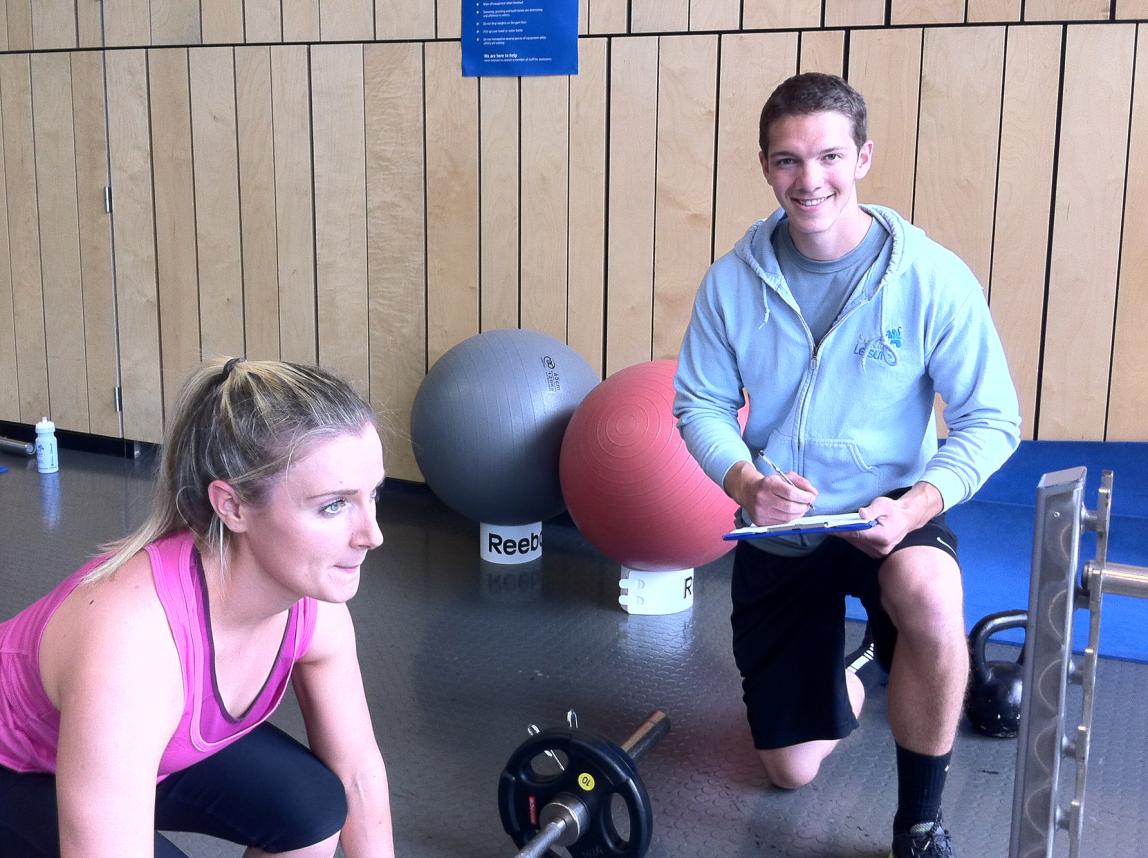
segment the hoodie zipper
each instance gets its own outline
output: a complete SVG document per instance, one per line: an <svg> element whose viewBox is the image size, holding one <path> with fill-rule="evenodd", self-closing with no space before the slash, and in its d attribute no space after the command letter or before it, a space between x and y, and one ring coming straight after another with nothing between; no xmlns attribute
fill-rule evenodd
<svg viewBox="0 0 1148 858"><path fill-rule="evenodd" d="M807 380L800 399L796 429L796 439L797 447L795 461L795 470L799 473L804 473L804 455L806 431L806 421L820 363L820 356L826 341L831 334L854 314L867 304L868 300L862 300L855 303L853 307L836 319L820 342L814 345L811 332L805 320L798 313L811 344L811 354L807 371Z"/></svg>

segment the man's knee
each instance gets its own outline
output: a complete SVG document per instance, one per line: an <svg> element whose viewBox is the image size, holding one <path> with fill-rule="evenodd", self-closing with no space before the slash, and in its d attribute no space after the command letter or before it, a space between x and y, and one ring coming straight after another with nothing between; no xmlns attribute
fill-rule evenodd
<svg viewBox="0 0 1148 858"><path fill-rule="evenodd" d="M923 547L913 547L896 553L887 559L880 572L882 604L901 636L947 638L954 629L963 634L963 591L959 567L951 557L938 549Z"/></svg>
<svg viewBox="0 0 1148 858"><path fill-rule="evenodd" d="M764 750L758 752L770 783L774 786L782 789L793 790L803 787L812 782L818 774L823 757L799 746L787 748Z"/></svg>

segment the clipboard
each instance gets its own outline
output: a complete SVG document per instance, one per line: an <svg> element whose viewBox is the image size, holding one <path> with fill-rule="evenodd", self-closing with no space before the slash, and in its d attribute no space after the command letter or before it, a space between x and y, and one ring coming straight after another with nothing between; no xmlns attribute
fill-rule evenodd
<svg viewBox="0 0 1148 858"><path fill-rule="evenodd" d="M727 541L797 535L828 534L870 529L878 524L878 519L863 520L858 513L828 515L813 515L780 524L737 528L725 534L722 538Z"/></svg>

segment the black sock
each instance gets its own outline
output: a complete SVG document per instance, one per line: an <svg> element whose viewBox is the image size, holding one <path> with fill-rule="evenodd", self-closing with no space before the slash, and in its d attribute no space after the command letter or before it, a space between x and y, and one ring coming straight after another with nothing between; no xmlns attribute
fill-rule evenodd
<svg viewBox="0 0 1148 858"><path fill-rule="evenodd" d="M897 744L896 753L898 776L898 809L894 818L894 833L905 832L916 824L935 822L939 814L942 796L952 752L939 756L929 756L910 751Z"/></svg>

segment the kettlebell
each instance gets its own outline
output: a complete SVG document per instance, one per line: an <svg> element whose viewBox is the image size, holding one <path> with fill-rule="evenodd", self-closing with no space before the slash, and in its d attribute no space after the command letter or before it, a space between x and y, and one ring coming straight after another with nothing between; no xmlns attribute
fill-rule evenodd
<svg viewBox="0 0 1148 858"><path fill-rule="evenodd" d="M966 716L976 730L988 736L1012 739L1018 734L1021 714L1023 663L1023 651L1016 662L986 661L986 643L993 634L1012 628L1025 627L1027 623L1027 610L1012 610L987 615L975 624L969 635L971 681L965 705Z"/></svg>

